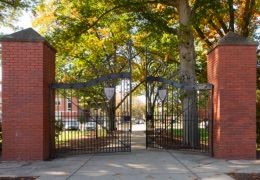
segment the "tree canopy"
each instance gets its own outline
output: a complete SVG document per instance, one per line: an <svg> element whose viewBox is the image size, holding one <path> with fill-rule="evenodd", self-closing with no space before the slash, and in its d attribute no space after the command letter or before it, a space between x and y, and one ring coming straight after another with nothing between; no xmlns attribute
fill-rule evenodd
<svg viewBox="0 0 260 180"><path fill-rule="evenodd" d="M243 36L252 37L257 27L256 23L259 16L259 2L254 0L218 0L214 1L208 0L98 0L50 0L48 1L43 1L36 9L38 16L35 22L35 26L41 31L58 50L58 81L85 81L104 74L124 71L128 68L128 60L131 59L131 67L133 67L133 78L135 86L133 90L142 85L146 74L162 76L168 79L173 79L188 84L194 84L198 81L206 81L206 53L218 39L225 35L228 31L233 31ZM183 108L185 141L187 143L196 145L198 138L190 139L189 136L193 137L197 137L198 127L198 119L194 117L193 121L187 121L188 114L197 118L198 113L196 103L192 103L189 99L197 100L196 93L185 89L185 95L182 101ZM115 100L110 105L115 113ZM131 42L131 51L129 48L129 42ZM176 71L179 76L176 78ZM114 112L110 119L115 115ZM130 50L133 54L129 54ZM149 69L147 73L147 66Z"/></svg>
<svg viewBox="0 0 260 180"><path fill-rule="evenodd" d="M51 0L41 2L36 9L37 17L35 21L35 25L51 42L58 50L59 68L58 72L65 76L64 72L75 73L69 77L79 77L74 74L81 76L91 76L99 71L103 66L104 62L110 63L110 71L114 71L123 68L124 61L122 56L116 55L120 48L124 46L128 39L132 39L134 43L134 48L139 57L139 62L134 65L137 69L142 69L144 60L144 51L147 47L152 53L154 58L164 62L166 64L179 64L183 61L182 58L189 55L193 48L194 40L189 42L185 39L195 39L197 56L191 54L192 61L196 62L196 67L197 75L202 74L205 76L205 56L207 48L211 47L219 38L229 31L234 31L242 35L252 37L256 27L256 20L259 15L259 2L254 0L249 0L237 1L233 0L219 1L197 0L185 1L184 9L180 9L179 4L183 1L177 0L144 0L140 1L110 0L102 0L98 1L94 0L85 1L77 0L65 0L57 1ZM180 21L181 15L184 11L188 11L189 16L184 25ZM189 53L184 52L188 42L190 45ZM180 50L181 44L186 42L183 46L183 55ZM68 71L69 66L74 66L73 71ZM136 71L138 78L142 72ZM191 69L196 68L192 64ZM63 76L63 80L67 79Z"/></svg>

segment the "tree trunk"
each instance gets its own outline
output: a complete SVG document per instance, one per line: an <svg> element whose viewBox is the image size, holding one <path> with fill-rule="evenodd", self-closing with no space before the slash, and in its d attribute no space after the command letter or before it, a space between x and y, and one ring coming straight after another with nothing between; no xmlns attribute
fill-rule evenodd
<svg viewBox="0 0 260 180"><path fill-rule="evenodd" d="M178 0L178 10L180 23L179 40L180 65L180 78L181 82L189 85L193 85L196 83L195 64L195 54L194 39L192 30L191 15L191 9L188 3L188 0ZM193 90L186 89L184 93L185 95L183 101L183 130L184 140L185 144L191 145L191 146L195 147L199 144L198 121L197 111L196 94Z"/></svg>
<svg viewBox="0 0 260 180"><path fill-rule="evenodd" d="M116 130L116 96L115 94L109 102L108 115L109 120L108 118L108 129L109 131L113 131Z"/></svg>
<svg viewBox="0 0 260 180"><path fill-rule="evenodd" d="M228 0L229 11L229 15L230 19L229 22L229 30L233 32L234 32L235 28L235 22L234 13L233 0Z"/></svg>

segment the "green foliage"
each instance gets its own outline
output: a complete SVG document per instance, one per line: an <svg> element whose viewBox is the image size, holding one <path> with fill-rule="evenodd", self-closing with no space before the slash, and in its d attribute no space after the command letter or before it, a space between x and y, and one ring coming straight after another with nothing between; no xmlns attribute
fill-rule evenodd
<svg viewBox="0 0 260 180"><path fill-rule="evenodd" d="M52 0L48 1L43 1L36 9L38 15L35 24L47 37L54 45L58 51L57 81L67 81L86 80L100 75L100 68L103 74L119 71L126 65L125 57L115 55L124 45L130 37L134 42L134 49L141 59L137 62L133 60L134 80L138 82L142 81L144 73L145 49L149 48L152 54L155 62L158 59L167 65L172 64L179 64L179 50L178 46L181 40L178 33L183 31L179 25L177 5L168 1L145 1L103 0L99 1L93 0L86 1L80 0L67 1L69 0L57 1ZM212 45L221 36L227 32L229 21L230 9L227 1L213 1L202 0L198 1L190 1L192 12L191 16L194 29L197 33L196 49L197 54L196 61L196 71L197 79L201 82L206 82L206 55L207 49L202 42L208 40ZM234 0L236 32L242 32L242 23L239 17L245 14L245 1L240 5ZM254 10L260 5L257 2L252 8L251 14L248 18L255 19L257 12ZM255 26L251 22L247 27L252 32ZM202 31L203 36L198 34L197 27ZM220 24L223 20L224 24Z"/></svg>
<svg viewBox="0 0 260 180"><path fill-rule="evenodd" d="M259 9L260 5L259 1L251 0L246 0L218 1L198 0L193 3L193 14L192 19L194 28L199 39L203 41L208 47L214 45L218 40L220 38L225 35L229 31L233 31L243 36L248 37L252 37L257 27L257 23L256 22L259 17L260 13Z"/></svg>
<svg viewBox="0 0 260 180"><path fill-rule="evenodd" d="M60 82L88 81L106 74L119 72L128 71L128 60L129 56L126 44L130 38L133 42L133 48L132 48L134 59L132 59L133 77L134 84L139 88L134 89L136 94L143 93L144 87L146 55L146 49L150 49L151 57L153 60L152 70L150 75L166 76L171 72L176 72L176 64L179 64L177 35L158 26L158 31L154 30L156 24L144 19L142 12L134 12L126 9L131 8L144 7L139 3L131 3L131 7L126 5L124 1L98 1L93 0L89 1L72 1L64 0L59 2L53 1L43 2L37 7L38 17L34 23L55 47L58 51L57 58L57 73L56 80ZM156 11L152 8L144 17L150 18L159 17L164 13L166 17L171 14L174 10L168 7L166 11ZM103 92L102 87L97 87L84 92L94 99L98 102L102 101L98 92ZM169 24L173 24L170 16L168 16Z"/></svg>
<svg viewBox="0 0 260 180"><path fill-rule="evenodd" d="M170 79L177 80L180 61L180 44L187 41L183 35L188 33L192 30L187 26L180 25L180 17L178 4L179 0L174 1L170 0L149 1L149 0L138 1L116 0L63 0L59 1L53 0L43 1L36 7L37 17L34 24L47 38L55 47L58 51L57 58L57 81L63 82L86 81L106 74L119 72L128 71L128 62L129 54L127 43L130 38L133 42L133 47L132 51L135 57L132 59L133 77L134 85L139 86L135 91L136 95L142 93L144 89L143 84L146 72L146 65L149 69L149 75L160 76ZM232 30L242 35L252 37L256 30L257 26L255 21L259 15L259 1L249 0L220 1L198 0L190 0L187 10L191 10L189 23L193 28L193 36L184 36L191 40L195 35L196 55L196 76L198 82L207 82L206 73L206 55L208 50L216 41L230 30ZM95 95L95 92L101 92L103 88L99 87L96 89L92 89L87 92L84 92L97 99L97 102L102 101L101 95Z"/></svg>

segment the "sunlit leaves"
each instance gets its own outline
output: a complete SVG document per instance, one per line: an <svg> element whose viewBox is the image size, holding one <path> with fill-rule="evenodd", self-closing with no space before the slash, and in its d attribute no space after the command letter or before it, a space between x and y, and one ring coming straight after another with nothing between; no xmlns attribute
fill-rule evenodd
<svg viewBox="0 0 260 180"><path fill-rule="evenodd" d="M178 62L177 53L177 43L176 35L167 32L170 28L166 29L159 27L158 32L153 30L156 24L147 22L147 24L139 23L145 21L145 17L138 17L139 12L127 11L122 10L129 8L124 2L120 1L116 3L112 1L94 1L96 0L85 1L73 0L75 1L62 0L60 1L52 1L44 2L37 8L38 16L35 22L35 26L39 28L43 34L47 35L48 40L55 46L58 51L58 79L64 81L86 80L108 73L123 71L127 68L127 57L119 53L129 39L134 40L134 46L133 48L134 54L138 54L132 62L134 72L133 77L136 82L144 80L144 73L145 49L149 48L153 53L154 59L162 60L168 63L174 63ZM148 13L150 17L161 16L167 23L164 27L171 26L177 21L173 19L174 13L174 9L161 4L157 5L152 5L146 6L151 9ZM117 9L116 6L121 6L122 8ZM143 7L143 3L137 6ZM109 10L115 8L115 10L110 12ZM131 3L140 3L137 1Z"/></svg>
<svg viewBox="0 0 260 180"><path fill-rule="evenodd" d="M214 1L202 0L198 0L194 1L193 12L194 14L193 19L193 23L199 37L201 39L202 39L205 43L207 39L211 44L207 43L208 46L210 46L217 42L217 40L228 32L234 25L234 31L239 34L243 36L252 37L256 27L255 24L257 17L259 18L259 12L260 6L258 1L252 0L227 0L219 1L221 0ZM198 28L202 31L203 35L200 34L197 28ZM228 4L231 3L231 6Z"/></svg>

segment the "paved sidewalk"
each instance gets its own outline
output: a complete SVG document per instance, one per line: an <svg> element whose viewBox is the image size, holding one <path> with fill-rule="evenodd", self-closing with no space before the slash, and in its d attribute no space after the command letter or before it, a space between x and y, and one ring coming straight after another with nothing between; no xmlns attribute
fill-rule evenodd
<svg viewBox="0 0 260 180"><path fill-rule="evenodd" d="M225 180L233 179L224 173L233 172L240 172L249 173L256 172L260 173L260 160L250 161L232 161L218 160L205 155L188 152L171 151L161 150L144 150L144 140L140 141L136 140L133 137L133 140L140 143L133 144L134 150L130 153L118 153L91 155L81 155L72 157L58 158L51 161L21 162L0 162L0 177L14 176L39 176L39 179L50 180L62 180L64 179L79 180L85 179L90 180L94 179L101 180L127 180L158 179L162 180L167 179L193 180L197 179L220 180ZM137 139L142 137L136 136Z"/></svg>

